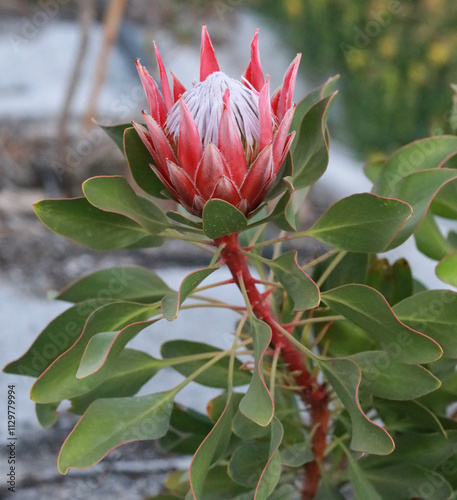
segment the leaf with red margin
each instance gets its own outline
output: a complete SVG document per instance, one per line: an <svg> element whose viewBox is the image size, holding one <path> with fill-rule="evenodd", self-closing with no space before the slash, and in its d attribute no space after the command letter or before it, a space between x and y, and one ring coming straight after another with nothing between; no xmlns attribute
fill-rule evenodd
<svg viewBox="0 0 457 500"><path fill-rule="evenodd" d="M160 277L153 271L141 266L121 266L102 269L81 278L69 284L55 299L59 300L76 303L86 300L92 299L97 308L105 302L119 300L137 302L148 304L156 302L162 299L164 295L172 291ZM84 310L84 306L81 304L80 310Z"/></svg>
<svg viewBox="0 0 457 500"><path fill-rule="evenodd" d="M386 455L390 453L394 450L395 446L393 439L387 431L369 419L363 411L358 400L358 394L362 376L360 368L352 361L348 359L332 359L326 360L320 359L318 363L325 377L330 383L351 417L352 427L352 431L351 448L357 451L380 455Z"/></svg>
<svg viewBox="0 0 457 500"><path fill-rule="evenodd" d="M320 302L320 292L318 287L314 281L301 269L297 262L297 251L290 251L271 261L267 264L273 271L274 274L291 298L294 304L294 311L306 310L314 308L318 306Z"/></svg>
<svg viewBox="0 0 457 500"><path fill-rule="evenodd" d="M388 247L388 249L395 248L407 240L414 232L425 215L433 199L441 188L451 181L457 178L457 169L441 169L425 170L411 174L400 181L397 185L392 195L394 197L409 204L413 210L413 214L405 223Z"/></svg>
<svg viewBox="0 0 457 500"><path fill-rule="evenodd" d="M357 284L347 284L322 293L322 299L334 312L343 316L365 330L374 337L381 348L388 353L392 360L405 363L418 364L431 362L440 358L443 352L439 344L430 337L407 326L399 320L386 300L378 291L365 285Z"/></svg>
<svg viewBox="0 0 457 500"><path fill-rule="evenodd" d="M104 211L120 214L128 217L142 226L152 234L158 234L169 227L168 219L163 211L157 206L149 200L139 197L123 176L99 176L88 179L82 185L83 192L87 200L94 206Z"/></svg>
<svg viewBox="0 0 457 500"><path fill-rule="evenodd" d="M300 189L313 184L323 175L327 167L329 158L328 151L329 150L328 137L326 126L328 115L337 92L335 92L331 95L326 97L315 104L309 109L305 115L301 124L298 137L293 150L293 159L294 169L293 182L295 189Z"/></svg>
<svg viewBox="0 0 457 500"><path fill-rule="evenodd" d="M155 163L151 155L136 131L133 127L125 128L123 139L124 153L129 165L132 176L138 186L147 193L155 197L165 199L170 196L163 195L168 192L166 188L153 171L150 165Z"/></svg>
<svg viewBox="0 0 457 500"><path fill-rule="evenodd" d="M452 286L457 287L457 253L453 253L442 258L435 268L435 272L438 278L442 281L451 285Z"/></svg>
<svg viewBox="0 0 457 500"><path fill-rule="evenodd" d="M278 450L283 438L284 432L281 422L276 417L271 420L271 435L268 460L261 474L255 491L254 500L266 500L274 490L281 476L281 459Z"/></svg>
<svg viewBox="0 0 457 500"><path fill-rule="evenodd" d="M298 133L302 122L305 115L309 110L313 106L322 99L330 96L334 88L340 77L340 75L335 75L327 80L324 84L311 90L297 105L291 125L290 129L294 130ZM297 135L292 145L293 150L298 138Z"/></svg>
<svg viewBox="0 0 457 500"><path fill-rule="evenodd" d="M219 268L218 266L214 266L195 271L187 275L182 282L178 292L173 292L164 296L161 303L162 313L168 321L172 321L177 318L180 307L184 301L203 280Z"/></svg>
<svg viewBox="0 0 457 500"><path fill-rule="evenodd" d="M56 359L72 346L79 337L89 316L97 309L107 302L103 299L90 299L81 302L65 311L51 321L35 340L27 351L18 359L10 363L4 368L4 372L37 377Z"/></svg>
<svg viewBox="0 0 457 500"><path fill-rule="evenodd" d="M165 435L169 427L169 423L176 391L173 389L169 391L138 397L101 399L94 401L83 415L63 444L58 459L58 469L61 474L66 474L70 468L83 469L90 467L102 460L112 449L124 443L138 440L157 439Z"/></svg>
<svg viewBox="0 0 457 500"><path fill-rule="evenodd" d="M388 197L394 197L398 185L403 179L416 172L432 169L436 169L440 167L451 157L457 153L457 137L453 136L437 136L415 141L395 151L386 161L382 167L374 185L372 191L377 194Z"/></svg>
<svg viewBox="0 0 457 500"><path fill-rule="evenodd" d="M295 211L291 202L295 191L293 184L293 178L289 176L282 178L281 184L282 190L286 189L286 191L279 200L271 214L261 222L272 222L281 229L287 231L296 231L296 222L295 220L296 216Z"/></svg>
<svg viewBox="0 0 457 500"><path fill-rule="evenodd" d="M330 207L326 211L311 228L307 230L307 234L327 244L346 251L375 253L385 251L413 213L411 206L404 202L396 199L385 198L369 193L359 193L341 199Z"/></svg>
<svg viewBox="0 0 457 500"><path fill-rule="evenodd" d="M158 321L158 319L149 321L134 323L129 325L117 332L102 332L98 333L91 338L87 344L81 358L76 375L77 380L96 374L99 378L103 376L102 369L109 367L131 339L133 339L140 331ZM156 360L158 368L161 364L161 360Z"/></svg>
<svg viewBox="0 0 457 500"><path fill-rule="evenodd" d="M246 393L240 402L239 409L244 416L263 427L267 426L271 421L274 415L274 403L271 395L265 383L263 376L263 357L271 342L272 332L270 326L264 322L255 318L251 317L250 322L252 333L254 352L254 368L251 382Z"/></svg>
<svg viewBox="0 0 457 500"><path fill-rule="evenodd" d="M221 414L208 435L198 448L193 457L189 471L190 485L191 488L186 497L186 500L199 500L203 499L203 489L206 477L210 467L225 451L229 443L231 435L231 427L234 410L233 392L230 392L227 397L227 402Z"/></svg>
<svg viewBox="0 0 457 500"><path fill-rule="evenodd" d="M228 465L228 474L233 481L244 487L253 488L250 498L257 500L262 500L267 499L274 490L281 476L281 459L279 455L278 450L283 438L284 432L281 422L275 417L272 421L268 429L270 436L270 442L266 441L253 441L252 440L243 441L233 452Z"/></svg>
<svg viewBox="0 0 457 500"><path fill-rule="evenodd" d="M98 333L106 331L117 331L135 322L144 321L158 310L155 306L126 302L116 302L102 306L90 315L80 336L76 342L47 368L36 381L31 390L31 399L38 403L50 403L78 396L87 392L103 381L104 373L90 379L77 379L76 375L80 361L89 340ZM138 333L145 326L142 322L136 328Z"/></svg>
<svg viewBox="0 0 457 500"><path fill-rule="evenodd" d="M127 247L148 236L147 232L138 224L131 219L120 214L104 211L96 208L88 202L84 197L69 199L53 199L41 200L34 205L35 212L40 220L52 231L75 241L93 250L110 250Z"/></svg>

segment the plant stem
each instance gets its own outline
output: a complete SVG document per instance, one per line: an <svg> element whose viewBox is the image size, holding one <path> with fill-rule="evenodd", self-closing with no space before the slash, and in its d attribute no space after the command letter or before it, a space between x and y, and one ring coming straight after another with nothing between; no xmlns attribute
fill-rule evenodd
<svg viewBox="0 0 457 500"><path fill-rule="evenodd" d="M311 426L315 429L312 442L315 460L305 465L305 477L302 492L302 500L312 500L315 496L320 479L320 463L324 455L329 420L328 403L329 395L324 383L320 384L307 368L302 354L284 334L284 330L273 315L266 297L260 293L256 286L256 281L251 274L247 262L247 258L239 243L237 233L216 239L216 245L223 245L221 256L231 272L235 282L241 291L245 292L255 316L269 325L272 331L272 344L274 348L280 350L281 357L294 377L299 388L297 392L300 397L309 408Z"/></svg>

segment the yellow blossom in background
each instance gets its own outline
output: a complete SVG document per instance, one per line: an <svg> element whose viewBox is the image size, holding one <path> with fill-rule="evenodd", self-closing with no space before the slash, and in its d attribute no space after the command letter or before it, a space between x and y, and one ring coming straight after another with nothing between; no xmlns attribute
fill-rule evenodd
<svg viewBox="0 0 457 500"><path fill-rule="evenodd" d="M381 55L386 59L390 59L397 55L398 51L398 45L397 41L394 37L390 36L386 36L381 38L378 44L378 48Z"/></svg>
<svg viewBox="0 0 457 500"><path fill-rule="evenodd" d="M412 62L408 68L408 81L416 85L422 85L426 81L427 77L427 68L425 64L417 62Z"/></svg>
<svg viewBox="0 0 457 500"><path fill-rule="evenodd" d="M427 58L433 65L438 66L443 66L449 62L450 58L450 46L446 43L442 41L438 41L431 44L427 51Z"/></svg>
<svg viewBox="0 0 457 500"><path fill-rule="evenodd" d="M348 58L348 64L350 68L356 70L361 69L365 67L368 61L368 55L366 49L354 49L350 54Z"/></svg>
<svg viewBox="0 0 457 500"><path fill-rule="evenodd" d="M303 12L303 10L304 4L302 0L285 0L284 6L288 16L292 18L300 16Z"/></svg>
<svg viewBox="0 0 457 500"><path fill-rule="evenodd" d="M445 7L442 0L424 0L424 2L425 6L429 13L436 14L440 13L441 9L445 8Z"/></svg>

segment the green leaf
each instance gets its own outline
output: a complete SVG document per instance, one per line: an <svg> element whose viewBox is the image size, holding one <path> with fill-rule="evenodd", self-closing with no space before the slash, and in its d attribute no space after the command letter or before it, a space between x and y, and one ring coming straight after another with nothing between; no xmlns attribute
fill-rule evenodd
<svg viewBox="0 0 457 500"><path fill-rule="evenodd" d="M57 296L57 299L70 302L80 302L90 299L123 300L144 303L151 303L159 301L168 293L172 291L162 280L156 273L146 268L137 266L130 266L128 267L114 267L100 270L72 283Z"/></svg>
<svg viewBox="0 0 457 500"><path fill-rule="evenodd" d="M260 426L254 422L243 415L239 409L235 414L232 425L232 429L235 435L244 439L255 439L264 437L270 433L271 431L269 426L264 427Z"/></svg>
<svg viewBox="0 0 457 500"><path fill-rule="evenodd" d="M412 328L418 329L438 342L442 348L446 357L457 359L457 293L450 290L427 290L416 294L396 304L393 309L399 320L403 322Z"/></svg>
<svg viewBox="0 0 457 500"><path fill-rule="evenodd" d="M124 153L124 134L127 129L132 129L132 125L129 121L129 123L110 126L99 125L102 129L116 144L119 148L122 153Z"/></svg>
<svg viewBox="0 0 457 500"><path fill-rule="evenodd" d="M440 433L422 433L418 432L402 433L396 437L396 450L389 458L389 464L396 463L412 463L428 469L436 469L452 457L455 457L455 448L457 444L457 430L452 430L447 432L447 438ZM383 465L377 462L378 457L369 457L364 463L364 469L368 470L380 467Z"/></svg>
<svg viewBox="0 0 457 500"><path fill-rule="evenodd" d="M457 178L457 170L440 168L442 169L426 170L414 173L401 180L397 186L392 196L407 203L412 207L413 215L407 220L390 245L389 249L397 247L409 238L419 225L422 219L426 213L433 199L439 190L448 182L453 179Z"/></svg>
<svg viewBox="0 0 457 500"><path fill-rule="evenodd" d="M162 314L168 321L172 321L176 319L178 315L179 309L182 304L186 299L202 281L219 268L218 266L214 266L195 271L187 275L182 282L180 286L179 292L172 292L164 296L161 303Z"/></svg>
<svg viewBox="0 0 457 500"><path fill-rule="evenodd" d="M154 161L151 155L133 127L131 127L125 130L124 137L124 150L133 178L138 186L149 195L160 198L167 198L162 193L167 191L165 187L153 171L150 166Z"/></svg>
<svg viewBox="0 0 457 500"><path fill-rule="evenodd" d="M395 446L392 438L387 431L370 420L363 411L358 400L358 393L361 380L361 373L360 369L355 362L348 359L330 359L328 360L320 360L319 364L325 376L330 383L351 417L352 425L352 432L351 447L357 451L382 455L386 455L392 452Z"/></svg>
<svg viewBox="0 0 457 500"><path fill-rule="evenodd" d="M317 307L320 301L320 291L316 284L299 266L296 259L297 251L290 251L269 262L268 266L272 269L274 274L292 299L294 303L294 311L305 310L311 309Z"/></svg>
<svg viewBox="0 0 457 500"><path fill-rule="evenodd" d="M377 347L374 339L369 335L367 331L359 327L352 322L347 320L333 321L328 328L325 324L326 329L324 342L328 343L328 354L333 357L346 357L361 351L373 350Z"/></svg>
<svg viewBox="0 0 457 500"><path fill-rule="evenodd" d="M330 96L333 92L335 86L339 79L340 75L335 75L327 80L324 84L311 90L297 105L291 125L290 129L299 134L301 125L304 117L311 107L318 103L322 99ZM294 149L300 137L296 135L294 142L292 144L292 149Z"/></svg>
<svg viewBox="0 0 457 500"><path fill-rule="evenodd" d="M432 203L431 210L432 208L433 213L439 216L455 220L457 219L457 181L451 181L444 186L435 197Z"/></svg>
<svg viewBox="0 0 457 500"><path fill-rule="evenodd" d="M154 313L154 309L141 304L118 302L103 306L92 313L88 319L84 329L80 336L73 346L58 358L36 381L31 390L31 398L38 403L49 403L81 395L91 390L101 383L106 378L110 365L115 362L115 355L109 358L102 369L92 376L81 379L75 378L77 373L81 358L90 339L98 333L126 329L125 333L121 330L114 353L121 350L130 339L150 323L144 320Z"/></svg>
<svg viewBox="0 0 457 500"><path fill-rule="evenodd" d="M283 432L282 426L278 419L272 419L270 443L266 442L248 441L241 444L232 454L228 467L228 473L232 480L239 484L248 488L255 488L254 500L261 500L267 499L274 489L279 480L281 472L281 461L277 452L282 440Z"/></svg>
<svg viewBox="0 0 457 500"><path fill-rule="evenodd" d="M100 210L91 205L85 198L73 198L75 199L49 200L38 201L34 206L36 214L45 225L54 232L71 239L93 250L109 250L126 247L138 241L147 235L144 229L135 222L125 216Z"/></svg>
<svg viewBox="0 0 457 500"><path fill-rule="evenodd" d="M51 364L57 358L71 347L81 334L87 319L93 312L106 302L101 298L100 301L92 300L83 301L79 304L68 309L51 321L35 340L25 354L18 359L10 363L4 368L4 372L37 377L47 369Z"/></svg>
<svg viewBox="0 0 457 500"><path fill-rule="evenodd" d="M314 456L311 445L311 441L309 437L303 441L290 444L286 442L281 450L281 463L286 466L291 467L302 467L306 463L310 462L314 460Z"/></svg>
<svg viewBox="0 0 457 500"><path fill-rule="evenodd" d="M338 489L328 480L324 476L321 481L316 495L314 500L346 500L340 493Z"/></svg>
<svg viewBox="0 0 457 500"><path fill-rule="evenodd" d="M374 159L366 163L363 168L365 176L371 181L375 184L376 180L380 174L383 166L385 162L385 158L381 158L383 159Z"/></svg>
<svg viewBox="0 0 457 500"><path fill-rule="evenodd" d="M324 98L312 106L305 115L301 124L299 134L293 150L293 161L294 167L293 184L296 189L300 189L315 183L324 173L328 164L328 140L326 126L329 111L337 91L330 96Z"/></svg>
<svg viewBox="0 0 457 500"><path fill-rule="evenodd" d="M404 259L399 259L391 266L387 259L375 259L371 264L368 272L365 284L375 289L381 293L392 306L401 300L413 294L413 281L411 271L408 262Z"/></svg>
<svg viewBox="0 0 457 500"><path fill-rule="evenodd" d="M328 290L349 283L357 283L366 284L368 269L373 260L373 256L367 253L347 252L326 279L324 283L321 287L321 291ZM328 264L328 260L317 265L313 273L313 279L317 282L327 268Z"/></svg>
<svg viewBox="0 0 457 500"><path fill-rule="evenodd" d="M189 472L191 490L185 499L203 500L203 491L205 480L211 465L217 461L225 451L229 443L231 435L231 424L234 410L233 405L232 395L229 393L224 409L210 432L197 450L193 457Z"/></svg>
<svg viewBox="0 0 457 500"><path fill-rule="evenodd" d="M353 355L348 358L355 362L362 372L362 376L360 388L365 390L376 396L387 399L396 400L411 400L422 396L439 388L441 384L438 378L423 367L419 365L411 365L400 363L393 361L387 353L383 351L371 351L367 352L362 352Z"/></svg>
<svg viewBox="0 0 457 500"><path fill-rule="evenodd" d="M242 399L239 406L239 410L248 418L259 425L265 427L270 423L274 415L274 404L270 393L265 383L263 373L263 357L270 344L272 335L271 328L264 322L255 318L251 318L250 322L252 330L252 334L254 353L254 369L251 382L245 395Z"/></svg>
<svg viewBox="0 0 457 500"><path fill-rule="evenodd" d="M52 427L58 420L59 416L59 412L57 412L57 408L61 402L54 402L56 403L44 404L36 404L35 409L38 421L42 427L47 428Z"/></svg>
<svg viewBox="0 0 457 500"><path fill-rule="evenodd" d="M81 469L90 467L98 462L114 448L128 441L160 438L168 431L170 417L175 390L145 396L122 398L100 399L94 402L82 417L65 441L59 454L58 465L60 474L66 474L70 468Z"/></svg>
<svg viewBox="0 0 457 500"><path fill-rule="evenodd" d="M237 233L247 228L247 219L238 209L226 201L218 199L212 199L207 202L203 210L203 229L205 233L209 238L214 239L234 233Z"/></svg>
<svg viewBox="0 0 457 500"><path fill-rule="evenodd" d="M183 340L177 340L164 343L161 347L161 353L164 359L168 359L176 357L190 356L203 353L220 353L222 350L207 344ZM203 385L210 387L227 388L229 369L229 355L216 363L197 377L194 381ZM234 364L233 385L237 386L250 384L251 376L250 372L241 369L243 364L235 357ZM186 377L190 375L208 361L208 359L202 359L172 365L174 369Z"/></svg>
<svg viewBox="0 0 457 500"><path fill-rule="evenodd" d="M414 233L416 244L420 252L435 260L439 260L455 250L455 248L442 234L433 216L429 209Z"/></svg>
<svg viewBox="0 0 457 500"><path fill-rule="evenodd" d="M124 349L117 355L115 363L110 363L106 370L104 380L93 389L79 396L71 398L71 406L70 411L76 414L80 414L84 413L91 403L98 399L105 398L122 397L126 397L135 395L141 387L157 373L164 365L160 360L155 359L146 353L132 349Z"/></svg>
<svg viewBox="0 0 457 500"><path fill-rule="evenodd" d="M169 217L169 218L180 224L191 227L192 228L201 230L202 228L202 224L201 222L197 222L182 214L178 212L174 211L170 211L165 214Z"/></svg>
<svg viewBox="0 0 457 500"><path fill-rule="evenodd" d="M273 418L271 422L271 435L268 456L268 460L261 474L255 490L254 500L267 500L274 490L281 476L281 460L278 450L283 438L284 433L283 428L280 422L277 418Z"/></svg>
<svg viewBox="0 0 457 500"><path fill-rule="evenodd" d="M296 215L292 201L292 197L295 192L291 177L284 177L282 181L283 189L285 186L286 191L280 199L269 216L264 219L265 222L273 222L276 226L285 231L296 231Z"/></svg>
<svg viewBox="0 0 457 500"><path fill-rule="evenodd" d="M436 274L440 280L453 286L457 288L457 252L443 258L438 264L435 269Z"/></svg>
<svg viewBox="0 0 457 500"><path fill-rule="evenodd" d="M383 468L372 469L364 471L365 475L381 494L381 498L427 498L435 500L449 500L452 493L452 488L444 477L440 474L434 471L425 469L416 465L407 462ZM373 497L363 497L363 499L369 498Z"/></svg>
<svg viewBox="0 0 457 500"><path fill-rule="evenodd" d="M373 192L383 196L390 197L394 195L401 180L414 173L420 171L439 168L453 155L457 152L457 137L453 136L437 136L416 141L409 144L401 148L392 154L386 161L382 168L373 188Z"/></svg>
<svg viewBox="0 0 457 500"><path fill-rule="evenodd" d="M327 244L343 250L358 252L384 252L411 214L411 207L402 201L380 197L369 193L353 194L333 204L306 233Z"/></svg>
<svg viewBox="0 0 457 500"><path fill-rule="evenodd" d="M349 460L349 478L354 490L355 500L382 500L382 498L359 465L351 456L348 456Z"/></svg>
<svg viewBox="0 0 457 500"><path fill-rule="evenodd" d="M170 421L170 428L168 432L164 437L160 439L160 446L168 451L185 455L193 455L206 436L211 431L212 425L211 420L206 416L192 409L175 404L173 410ZM187 493L189 486L187 485L183 494Z"/></svg>
<svg viewBox="0 0 457 500"><path fill-rule="evenodd" d="M412 329L401 322L396 316L383 296L372 288L357 284L348 284L323 293L322 300L335 312L342 315L372 335L382 349L388 353L392 360L411 364L432 362L442 357L442 350L438 343L426 335Z"/></svg>
<svg viewBox="0 0 457 500"><path fill-rule="evenodd" d="M236 448L231 456L228 466L228 474L231 479L238 484L253 489L256 485L268 459L269 445L266 441L252 441L242 442L238 448Z"/></svg>
<svg viewBox="0 0 457 500"><path fill-rule="evenodd" d="M101 176L88 179L83 183L82 188L87 200L94 206L104 211L116 213L127 216L142 226L148 231L155 234L160 233L169 226L168 221L163 211L150 201L139 197L128 183L124 177L120 176Z"/></svg>

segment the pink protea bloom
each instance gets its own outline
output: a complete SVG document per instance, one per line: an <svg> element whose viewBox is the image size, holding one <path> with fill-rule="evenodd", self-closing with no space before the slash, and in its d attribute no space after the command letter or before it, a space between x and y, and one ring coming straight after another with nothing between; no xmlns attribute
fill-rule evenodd
<svg viewBox="0 0 457 500"><path fill-rule="evenodd" d="M231 204L247 215L258 207L273 185L294 137L289 131L295 108L292 98L300 57L300 53L292 62L285 75L283 83L270 100L269 79L264 77L259 58L257 29L251 43L251 59L241 81L229 77L220 70L213 47L205 26L202 31L200 81L187 90L172 72L171 87L157 45L155 48L162 90L137 59L137 67L147 98L150 114L143 112L147 129L136 123L132 123L154 160L151 167L176 200L194 215L201 216L205 204L208 200L221 199Z"/></svg>

